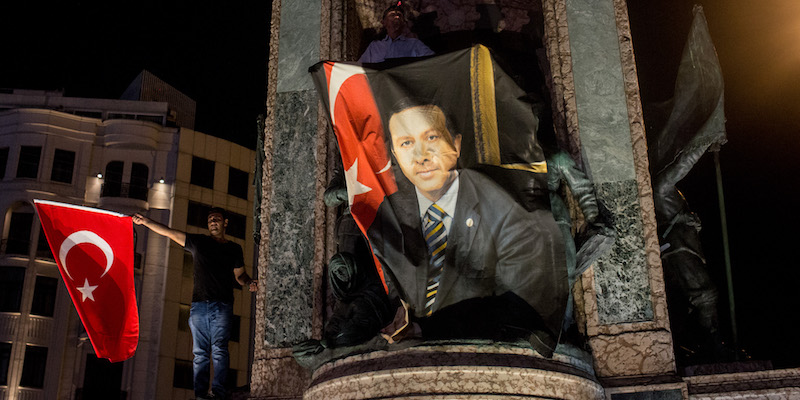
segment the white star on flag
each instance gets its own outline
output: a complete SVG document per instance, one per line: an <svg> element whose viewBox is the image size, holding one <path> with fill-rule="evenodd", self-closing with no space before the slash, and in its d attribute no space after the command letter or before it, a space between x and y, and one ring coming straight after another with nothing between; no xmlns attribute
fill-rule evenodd
<svg viewBox="0 0 800 400"><path fill-rule="evenodd" d="M348 203L351 207L353 205L354 197L357 195L367 193L373 189L363 184L357 180L358 174L358 158L356 158L350 169L346 170L345 175L348 197Z"/></svg>
<svg viewBox="0 0 800 400"><path fill-rule="evenodd" d="M88 279L85 279L85 283L84 283L83 287L77 287L77 290L81 292L82 296L82 302L86 300L87 298L93 301L95 301L94 297L93 296L93 292L98 286L99 285L90 286L88 282Z"/></svg>

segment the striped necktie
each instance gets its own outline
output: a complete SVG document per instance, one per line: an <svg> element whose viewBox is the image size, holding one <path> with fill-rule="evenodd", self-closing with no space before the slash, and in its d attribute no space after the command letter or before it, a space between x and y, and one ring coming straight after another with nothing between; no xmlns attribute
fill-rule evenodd
<svg viewBox="0 0 800 400"><path fill-rule="evenodd" d="M430 256L430 260L425 303L425 312L427 317L432 314L432 308L435 301L439 286L439 282L444 262L445 253L447 244L447 236L443 221L444 217L447 215L443 209L434 203L430 206L426 212L424 220L423 231Z"/></svg>

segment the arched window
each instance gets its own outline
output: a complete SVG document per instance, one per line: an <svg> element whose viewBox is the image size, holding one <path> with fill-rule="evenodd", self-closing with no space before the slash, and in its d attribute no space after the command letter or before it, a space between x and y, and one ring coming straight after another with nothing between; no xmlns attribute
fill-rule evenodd
<svg viewBox="0 0 800 400"><path fill-rule="evenodd" d="M34 218L34 211L31 205L27 204L23 204L13 208L7 216L9 222L7 236L3 241L3 251L5 254L28 255L30 250L32 229Z"/></svg>
<svg viewBox="0 0 800 400"><path fill-rule="evenodd" d="M54 260L53 254L46 239L46 237L44 233L44 229L40 227L39 231L39 235L36 248L36 252L35 257L41 259Z"/></svg>
<svg viewBox="0 0 800 400"><path fill-rule="evenodd" d="M124 163L121 161L112 161L107 164L104 179L102 190L102 197L119 197L122 192L122 180Z"/></svg>
<svg viewBox="0 0 800 400"><path fill-rule="evenodd" d="M132 198L146 201L148 193L148 183L149 169L147 165L139 163L133 163L132 165L130 182L129 197Z"/></svg>

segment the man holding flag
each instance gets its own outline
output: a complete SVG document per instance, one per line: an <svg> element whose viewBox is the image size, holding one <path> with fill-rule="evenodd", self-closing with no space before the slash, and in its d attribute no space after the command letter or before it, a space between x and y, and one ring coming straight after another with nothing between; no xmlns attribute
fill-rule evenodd
<svg viewBox="0 0 800 400"><path fill-rule="evenodd" d="M213 381L211 386L212 398L225 398L226 394L225 382L229 365L228 345L233 317L233 285L234 279L253 292L257 291L257 282L245 272L242 247L228 240L224 235L229 220L225 216L225 211L220 208L211 208L208 213L208 229L210 235L190 234L173 229L152 220L137 213L132 218L133 223L144 226L156 233L171 239L192 253L194 262L194 284L189 322L193 338L193 378L195 395L200 399L208 399L210 363L213 359L214 368Z"/></svg>

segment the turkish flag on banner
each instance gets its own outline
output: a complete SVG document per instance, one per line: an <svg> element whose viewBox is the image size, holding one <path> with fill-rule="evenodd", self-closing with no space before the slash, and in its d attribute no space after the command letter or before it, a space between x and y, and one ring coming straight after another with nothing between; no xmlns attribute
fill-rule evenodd
<svg viewBox="0 0 800 400"><path fill-rule="evenodd" d="M325 88L323 92L328 95L323 100L327 107L339 146L344 168L350 212L359 227L365 234L375 218L378 209L385 197L397 191L390 160L384 141L384 134L379 111L376 104L364 70L360 66L329 62L322 64L324 72L315 74L316 84ZM373 259L384 288L387 289L383 268L379 260L373 255Z"/></svg>
<svg viewBox="0 0 800 400"><path fill-rule="evenodd" d="M381 117L364 69L358 66L342 63L327 62L323 63L325 82L316 82L324 88L328 98L323 99L328 107L330 117L339 145L345 173L350 210L356 221L364 233L371 224L384 197L397 191L390 160L384 141L384 135ZM315 74L314 79L321 80L323 74Z"/></svg>
<svg viewBox="0 0 800 400"><path fill-rule="evenodd" d="M61 275L96 353L98 358L106 358L113 362L123 361L133 356L138 343L139 323L133 276L133 231L131 217L104 210L40 200L34 200L41 224L60 271Z"/></svg>

